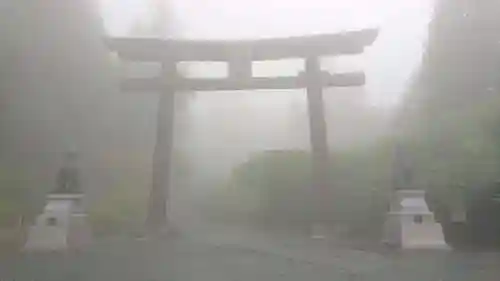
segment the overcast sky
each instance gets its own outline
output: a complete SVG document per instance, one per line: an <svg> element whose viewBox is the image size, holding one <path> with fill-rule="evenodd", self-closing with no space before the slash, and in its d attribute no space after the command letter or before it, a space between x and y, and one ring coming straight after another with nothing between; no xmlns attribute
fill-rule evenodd
<svg viewBox="0 0 500 281"><path fill-rule="evenodd" d="M404 92L405 87L419 63L424 47L427 31L427 24L431 17L432 9L432 0L349 0L343 1L325 0L190 0L171 0L174 14L172 25L176 31L176 36L187 38L243 38L276 37L317 33L327 33L371 27L380 27L380 36L361 58L357 59L356 67L363 68L367 76L367 91L370 103L380 105L390 105L397 101ZM146 21L151 20L150 12L145 0L101 0L103 15L109 32L114 35L123 35L137 19Z"/></svg>

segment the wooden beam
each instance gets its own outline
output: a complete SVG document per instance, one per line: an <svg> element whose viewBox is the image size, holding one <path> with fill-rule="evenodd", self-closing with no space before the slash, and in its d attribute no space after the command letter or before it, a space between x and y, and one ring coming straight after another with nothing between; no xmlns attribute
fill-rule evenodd
<svg viewBox="0 0 500 281"><path fill-rule="evenodd" d="M230 56L239 53L243 54L253 61L272 60L301 57L348 54L354 54L363 53L364 47L372 44L378 34L378 29L366 29L364 30L332 34L325 34L273 39L249 40L235 40L231 41L219 40L165 40L153 38L106 38L105 42L111 50L117 52L122 59L137 61L158 61L163 60L165 56L173 57L177 61L230 61Z"/></svg>
<svg viewBox="0 0 500 281"><path fill-rule="evenodd" d="M228 62L228 74L229 78L235 80L246 81L252 77L252 60L251 55L247 52L245 53L238 49L239 50L231 50L230 56Z"/></svg>
<svg viewBox="0 0 500 281"><path fill-rule="evenodd" d="M270 89L293 89L306 88L306 80L304 76L296 77L265 77L251 78L247 80L229 79L207 79L179 78L170 86L179 91L226 91L247 90ZM325 73L321 79L322 83L321 87L344 87L363 86L365 83L365 76L363 72L350 73L330 75ZM123 91L152 92L157 92L162 90L165 86L160 78L130 78L123 81L121 87Z"/></svg>
<svg viewBox="0 0 500 281"><path fill-rule="evenodd" d="M163 87L160 91L161 94L158 102L156 132L156 143L154 148L153 159L152 183L149 197L147 221L148 230L154 233L158 233L166 229L167 225L167 204L171 186L172 166L172 155L174 135L175 101L176 90L170 87ZM162 66L162 77L177 77L176 65L173 61L172 63L164 63Z"/></svg>
<svg viewBox="0 0 500 281"><path fill-rule="evenodd" d="M330 185L329 174L329 153L327 127L325 114L322 83L324 79L321 75L325 73L321 69L320 62L318 57L310 57L306 59L304 76L306 81L306 88L309 122L309 133L311 146L312 166L312 187L315 193L315 202L319 207L320 212L316 214L316 218L320 221L325 221L328 215L326 211L329 198Z"/></svg>

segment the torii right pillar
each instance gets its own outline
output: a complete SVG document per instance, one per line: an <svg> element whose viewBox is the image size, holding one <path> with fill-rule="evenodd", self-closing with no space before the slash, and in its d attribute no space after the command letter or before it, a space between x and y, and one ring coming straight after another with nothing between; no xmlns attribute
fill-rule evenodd
<svg viewBox="0 0 500 281"><path fill-rule="evenodd" d="M323 89L322 73L319 58L317 57L308 57L305 61L305 69L306 87L308 104L309 126L309 132L311 147L312 167L312 184L316 198L320 211L315 214L317 222L312 227L312 234L313 238L324 238L325 232L324 225L328 211L328 201L330 193L329 186L330 184L328 172L329 166L329 154L327 128L326 124L323 95L322 93Z"/></svg>
<svg viewBox="0 0 500 281"><path fill-rule="evenodd" d="M335 189L331 186L330 175L330 155L328 141L327 125L325 115L323 92L325 72L321 70L320 57L316 56L310 56L305 59L305 74L308 108L311 150L311 163L312 185L317 208L315 214L315 221L312 225L311 230L311 237L314 239L324 239L327 235L327 224L331 221L330 217L330 204L336 204L330 200L336 197ZM361 86L354 83L341 86Z"/></svg>

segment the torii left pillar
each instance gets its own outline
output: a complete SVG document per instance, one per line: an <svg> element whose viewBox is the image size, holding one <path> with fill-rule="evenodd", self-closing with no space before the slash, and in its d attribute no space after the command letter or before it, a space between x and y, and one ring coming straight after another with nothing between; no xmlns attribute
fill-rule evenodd
<svg viewBox="0 0 500 281"><path fill-rule="evenodd" d="M167 203L169 195L169 188L172 176L172 160L174 123L175 115L175 100L176 90L172 84L167 82L175 80L177 73L175 61L166 60L162 62L162 70L161 75L162 83L157 112L156 144L154 149L153 160L153 169L152 184L149 196L147 223L147 228L150 233L164 233L169 225L167 221Z"/></svg>

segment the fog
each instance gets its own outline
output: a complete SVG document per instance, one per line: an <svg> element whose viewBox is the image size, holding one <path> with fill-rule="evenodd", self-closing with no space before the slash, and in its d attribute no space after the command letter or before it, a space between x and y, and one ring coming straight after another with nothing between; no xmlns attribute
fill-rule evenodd
<svg viewBox="0 0 500 281"><path fill-rule="evenodd" d="M457 273L498 280L498 256L491 251L500 248L500 204L500 109L499 61L500 0L353 0L349 1L319 0L94 0L90 1L58 0L32 1L0 0L0 233L0 279L15 280L15 271L32 280L51 280L66 277L164 280L183 279L244 280L258 276L290 279L308 276L324 281L326 274L349 280L410 276L444 280L456 278ZM161 130L161 121L171 125L159 107L161 92L124 92L120 83L129 77L160 78L161 64L124 61L112 50L112 37L212 40L251 40L347 32L376 27L379 36L362 54L320 58L321 69L331 74L364 71L367 83L362 87L322 89L328 148L314 137L315 149L311 149L310 116L317 104L309 105L306 90L256 90L200 92L177 91L175 97L174 112L172 155L157 144L170 133ZM254 62L251 70L254 77L303 76L303 59ZM229 74L225 62L179 62L177 74L187 77L223 78ZM449 248L466 251L392 252L398 247ZM41 249L69 249L65 253L31 254L39 237ZM62 210L53 213L52 203Z"/></svg>
<svg viewBox="0 0 500 281"><path fill-rule="evenodd" d="M151 166L155 137L158 94L154 93L123 93L119 91L119 82L124 76L143 75L153 69L145 66L123 64L101 42L102 36L155 36L154 13L140 2L103 0L99 5L55 1L45 5L28 4L6 5L1 12L21 15L21 17L4 17L14 23L24 21L30 22L14 31L3 30L13 36L12 45L18 67L6 71L15 82L7 85L13 93L23 93L4 97L9 109L2 112L2 125L10 131L3 136L5 162L29 175L30 186L42 186L36 191L41 196L53 187L53 181L64 151L73 148L78 150L85 188L90 204L104 200L110 192L119 192L144 201L151 181ZM326 58L322 61L323 68L332 72L363 70L367 77L367 85L362 88L324 90L330 149L335 152L369 147L392 133L392 118L421 58L426 36L426 26L431 14L430 4L425 1L405 1L389 4L385 1L357 1L367 6L330 4L326 1L308 1L308 8L283 1L274 1L264 4L258 1L232 3L225 1L178 1L172 3L170 17L166 23L174 38L221 39L272 37L319 33L331 33L367 27L380 27L379 39L363 55L336 59ZM179 93L176 117L176 164L181 159L188 176L182 177L175 171L172 204L186 205L186 200L228 181L233 169L260 152L271 150L309 150L308 120L305 91L260 91ZM301 60L254 64L254 75L272 76L298 74L303 66ZM224 69L211 65L188 65L180 67L185 75L215 76L223 75ZM192 5L205 5L200 10ZM35 15L35 8L43 12Z"/></svg>
<svg viewBox="0 0 500 281"><path fill-rule="evenodd" d="M349 4L337 2L319 1L292 3L288 1L246 1L235 3L224 1L172 1L167 22L170 37L202 39L229 39L275 37L321 33L329 33L371 27L380 27L380 34L374 45L361 55L336 58L324 58L322 67L331 73L364 70L368 81L364 88L342 89L328 89L324 91L330 149L336 151L370 146L391 133L393 115L418 66L425 43L427 24L431 15L431 1L402 1L394 4L383 1L355 1ZM309 149L307 106L304 91L256 91L191 93L178 121L182 136L178 136L177 148L187 155L192 178L197 178L196 182L219 181L229 176L232 169L247 160L255 153L270 150ZM123 4L120 9L109 1L102 9L108 33L118 35L127 34L127 27L135 19L149 26L148 16L153 13L145 6L139 8L130 1L130 8ZM303 61L287 61L254 63L254 76L297 75L303 68ZM185 75L201 77L222 77L226 75L224 65L191 64L184 67ZM195 184L193 194L200 194L200 190L208 187Z"/></svg>

